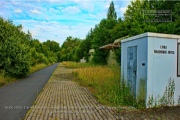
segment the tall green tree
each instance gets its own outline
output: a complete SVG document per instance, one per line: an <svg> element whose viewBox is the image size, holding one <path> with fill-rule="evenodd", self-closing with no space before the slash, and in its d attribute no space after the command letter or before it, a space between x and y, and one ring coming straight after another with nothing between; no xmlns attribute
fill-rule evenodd
<svg viewBox="0 0 180 120"><path fill-rule="evenodd" d="M114 2L112 1L110 4L109 9L108 7L107 19L117 19L117 17L114 6Z"/></svg>
<svg viewBox="0 0 180 120"><path fill-rule="evenodd" d="M131 36L143 33L143 31L144 33L143 28L146 27L146 23L142 21L144 20L143 17L143 12L144 8L142 8L143 2L140 0L134 0L136 1L131 1L131 2L130 6L129 4L126 11L124 15L125 17L125 22L126 30L128 30L128 34Z"/></svg>
<svg viewBox="0 0 180 120"><path fill-rule="evenodd" d="M61 54L60 62L61 61L76 61L77 60L77 56L76 56L75 52L81 42L81 40L77 38L72 38L74 37L70 36L68 37L67 37L65 42L63 44L61 48L60 54Z"/></svg>
<svg viewBox="0 0 180 120"><path fill-rule="evenodd" d="M92 59L94 63L102 64L106 64L107 63L106 59L108 54L108 51L106 50L102 50L98 48L100 47L107 44L114 42L114 38L112 36L112 32L111 32L113 29L117 24L117 16L115 10L113 0L110 4L109 8L108 9L107 17L106 19L102 19L99 24L100 25L96 25L93 32L92 47L94 50L95 48L95 53L93 59Z"/></svg>
<svg viewBox="0 0 180 120"><path fill-rule="evenodd" d="M52 40L53 41L49 40L45 41L47 42L43 42L43 45L45 45L51 50L49 51L58 52L60 50L60 46L58 42L57 44L57 42Z"/></svg>
<svg viewBox="0 0 180 120"><path fill-rule="evenodd" d="M23 77L27 75L29 71L30 65L30 61L29 46L27 45L28 39L26 36L27 35L23 32L22 31L22 27L13 25L12 21L6 20L5 20L2 18L0 18L0 59L1 57L0 64L0 72L4 71L3 72L5 76L19 77Z"/></svg>

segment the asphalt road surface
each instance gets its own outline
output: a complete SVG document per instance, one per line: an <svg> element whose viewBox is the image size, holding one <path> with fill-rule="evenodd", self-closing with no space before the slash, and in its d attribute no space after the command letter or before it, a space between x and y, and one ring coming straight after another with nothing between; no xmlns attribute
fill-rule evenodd
<svg viewBox="0 0 180 120"><path fill-rule="evenodd" d="M18 120L23 119L26 113L31 106L35 100L37 96L47 82L51 76L56 67L57 67L58 63L57 63L53 65L45 68L30 75L23 79L21 79L16 82L0 88L0 120Z"/></svg>

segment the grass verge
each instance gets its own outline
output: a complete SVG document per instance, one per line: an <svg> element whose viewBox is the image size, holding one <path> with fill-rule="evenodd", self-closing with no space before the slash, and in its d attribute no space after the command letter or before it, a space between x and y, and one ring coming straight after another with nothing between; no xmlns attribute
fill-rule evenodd
<svg viewBox="0 0 180 120"><path fill-rule="evenodd" d="M49 65L47 65L43 63L39 63L41 64L37 64L35 65L30 67L30 69L29 74L30 74L39 70L48 66Z"/></svg>
<svg viewBox="0 0 180 120"><path fill-rule="evenodd" d="M15 81L16 79L17 78L8 77L4 77L1 73L0 75L0 87L4 85L8 84Z"/></svg>
<svg viewBox="0 0 180 120"><path fill-rule="evenodd" d="M77 62L67 61L63 61L63 63L66 67L67 68L84 68L90 66L96 66L94 64L90 63L83 63Z"/></svg>
<svg viewBox="0 0 180 120"><path fill-rule="evenodd" d="M18 78L8 77L10 76L4 77L3 74L0 74L0 87L8 84L16 81L17 79ZM34 66L31 66L30 69L29 74L30 74L44 68L50 65L51 64L47 65L42 63L40 64L38 64Z"/></svg>

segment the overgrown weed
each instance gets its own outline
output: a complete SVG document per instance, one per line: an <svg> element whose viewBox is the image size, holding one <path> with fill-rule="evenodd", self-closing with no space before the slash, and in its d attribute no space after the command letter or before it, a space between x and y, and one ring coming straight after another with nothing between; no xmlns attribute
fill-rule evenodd
<svg viewBox="0 0 180 120"><path fill-rule="evenodd" d="M115 106L130 106L138 108L145 108L146 106L145 102L146 96L146 80L142 79L140 80L139 85L137 97L134 97L131 91L130 87L122 77L121 79L120 72L120 66L109 66L95 65L88 63L65 62L63 62L63 63L69 68L76 68L73 72L73 73L76 77L78 82L83 86L88 87L91 93L103 104ZM151 107L156 106L154 107L159 107L159 103L160 104L164 106L169 105L174 105L174 97L175 85L174 80L170 79L163 96L159 99L152 97L154 96L149 96L147 106ZM180 97L179 100L180 102Z"/></svg>
<svg viewBox="0 0 180 120"><path fill-rule="evenodd" d="M110 66L94 65L89 63L85 63L67 62L62 62L69 68L76 68L73 72L73 73L76 77L78 82L83 86L88 87L90 91L98 100L100 102L103 104L114 106L120 106L118 105L125 106L138 106L136 100L133 96L130 91L130 89L123 80L121 82L120 75L120 66Z"/></svg>
<svg viewBox="0 0 180 120"><path fill-rule="evenodd" d="M77 62L67 61L63 61L63 63L66 67L67 68L82 68L90 66L96 66L94 64L90 63L83 63Z"/></svg>
<svg viewBox="0 0 180 120"><path fill-rule="evenodd" d="M47 64L41 63L40 64L36 64L36 65L30 67L30 69L29 74L30 74L39 70L48 66Z"/></svg>

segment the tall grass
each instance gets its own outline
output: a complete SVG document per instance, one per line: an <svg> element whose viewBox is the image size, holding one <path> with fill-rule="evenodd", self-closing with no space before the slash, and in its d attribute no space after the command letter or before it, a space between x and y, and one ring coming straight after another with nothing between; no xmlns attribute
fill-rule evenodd
<svg viewBox="0 0 180 120"><path fill-rule="evenodd" d="M127 106L142 107L142 105L138 103L138 102L133 96L131 93L130 89L127 85L123 79L121 81L120 70L120 66L108 66L94 65L85 63L67 62L62 62L69 68L76 68L73 72L73 73L76 77L78 82L83 86L88 87L91 93L103 104L114 106L119 106L119 105L123 106Z"/></svg>
<svg viewBox="0 0 180 120"><path fill-rule="evenodd" d="M120 88L120 67L116 67L100 66L90 66L83 68L79 68L74 71L74 73L78 79L79 83L84 86L88 87L91 92L101 103L111 105L117 105L121 103Z"/></svg>
<svg viewBox="0 0 180 120"><path fill-rule="evenodd" d="M15 81L17 79L10 77L4 77L2 73L0 75L0 86L2 86Z"/></svg>
<svg viewBox="0 0 180 120"><path fill-rule="evenodd" d="M77 62L67 61L63 61L63 64L68 68L82 68L90 66L96 66L90 63L83 63Z"/></svg>
<svg viewBox="0 0 180 120"><path fill-rule="evenodd" d="M39 70L48 66L49 65L47 65L43 63L39 63L41 64L37 64L35 65L30 67L30 69L29 74L30 74Z"/></svg>

